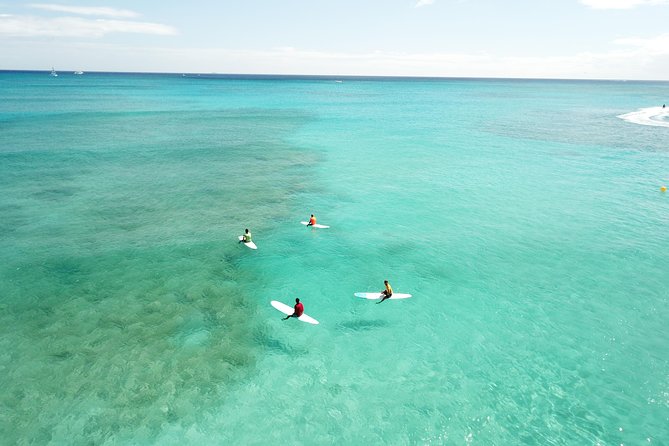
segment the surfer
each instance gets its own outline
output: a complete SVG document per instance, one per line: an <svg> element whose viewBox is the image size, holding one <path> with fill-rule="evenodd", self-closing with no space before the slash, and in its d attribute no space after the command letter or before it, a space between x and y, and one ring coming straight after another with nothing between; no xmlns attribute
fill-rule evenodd
<svg viewBox="0 0 669 446"><path fill-rule="evenodd" d="M384 281L385 288L381 293L382 298L377 304L382 302L387 299L391 297L393 293L393 291L391 286L387 280Z"/></svg>
<svg viewBox="0 0 669 446"><path fill-rule="evenodd" d="M245 229L245 233L240 240L240 242L248 243L252 241L252 236L250 231L248 230L250 229Z"/></svg>
<svg viewBox="0 0 669 446"><path fill-rule="evenodd" d="M302 303L301 304L299 298L296 298L296 303L294 307L294 313L290 315L288 315L282 320L285 320L291 317L299 318L304 312L304 307Z"/></svg>
<svg viewBox="0 0 669 446"><path fill-rule="evenodd" d="M307 225L308 226L312 226L316 224L316 219L314 215L312 213L309 221Z"/></svg>

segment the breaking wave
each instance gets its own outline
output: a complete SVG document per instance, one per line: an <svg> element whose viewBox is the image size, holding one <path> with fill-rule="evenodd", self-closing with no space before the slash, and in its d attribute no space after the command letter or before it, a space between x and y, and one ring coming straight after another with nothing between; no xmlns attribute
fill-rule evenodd
<svg viewBox="0 0 669 446"><path fill-rule="evenodd" d="M637 111L620 115L618 117L626 121L642 125L655 126L669 127L669 108L661 107L656 107L642 108Z"/></svg>

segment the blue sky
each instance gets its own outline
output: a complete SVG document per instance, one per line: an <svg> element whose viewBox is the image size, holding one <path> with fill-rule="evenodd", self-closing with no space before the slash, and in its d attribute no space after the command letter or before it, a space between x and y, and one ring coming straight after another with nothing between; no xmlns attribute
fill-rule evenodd
<svg viewBox="0 0 669 446"><path fill-rule="evenodd" d="M70 0L53 3L17 0L0 0L0 69L44 69L98 71L146 71L169 72L425 76L620 79L669 80L669 0L302 0L186 1L154 0L112 1Z"/></svg>

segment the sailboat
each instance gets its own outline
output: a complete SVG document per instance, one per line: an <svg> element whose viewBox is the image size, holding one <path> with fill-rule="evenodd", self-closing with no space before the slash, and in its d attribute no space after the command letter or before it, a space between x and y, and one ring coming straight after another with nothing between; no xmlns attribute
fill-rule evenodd
<svg viewBox="0 0 669 446"><path fill-rule="evenodd" d="M58 75L55 70L53 66L50 74L50 76L54 77L57 77Z"/></svg>

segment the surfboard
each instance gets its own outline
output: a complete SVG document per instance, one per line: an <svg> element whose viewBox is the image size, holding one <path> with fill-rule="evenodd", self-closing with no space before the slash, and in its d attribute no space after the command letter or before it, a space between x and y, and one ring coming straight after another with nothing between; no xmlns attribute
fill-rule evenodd
<svg viewBox="0 0 669 446"><path fill-rule="evenodd" d="M294 308L287 305L281 302L272 300L271 304L273 307L286 315L292 315L294 312ZM296 318L301 321L316 325L320 323L313 318L304 313L300 317Z"/></svg>
<svg viewBox="0 0 669 446"><path fill-rule="evenodd" d="M330 226L319 224L313 224L315 225L310 225L315 228L320 228L324 229L326 228L330 228ZM308 225L308 222L306 221L302 221L301 224L306 225Z"/></svg>
<svg viewBox="0 0 669 446"><path fill-rule="evenodd" d="M381 299L381 292L358 292L353 295L360 298L369 299ZM393 293L389 299L404 299L412 297L412 294Z"/></svg>
<svg viewBox="0 0 669 446"><path fill-rule="evenodd" d="M244 246L245 244L248 248L256 250L257 248L257 247L253 241L249 241L251 242L244 242ZM243 236L239 236L238 238L241 242L244 238Z"/></svg>

